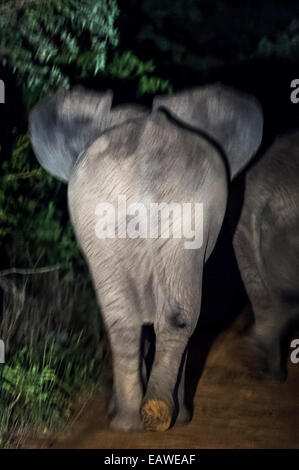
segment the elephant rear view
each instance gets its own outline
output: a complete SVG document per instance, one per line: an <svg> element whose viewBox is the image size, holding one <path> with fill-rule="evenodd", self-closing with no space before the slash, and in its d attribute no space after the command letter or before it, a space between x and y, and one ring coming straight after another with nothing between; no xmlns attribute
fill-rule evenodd
<svg viewBox="0 0 299 470"><path fill-rule="evenodd" d="M114 429L129 430L134 429L167 430L176 416L178 422L188 422L189 414L184 403L184 367L189 339L193 332L200 314L203 266L214 248L223 220L227 202L228 183L248 162L261 144L263 120L261 110L253 98L219 85L190 89L169 97L156 98L150 111L132 105L111 108L112 92L98 94L76 89L68 93L60 93L38 104L30 116L31 139L37 158L46 169L61 179L68 181L68 200L70 214L77 238L88 263L112 349L114 379L113 394L110 405L111 425ZM156 336L156 347L154 360L149 378L142 376L141 337L142 326L148 324L153 324Z"/></svg>
<svg viewBox="0 0 299 470"><path fill-rule="evenodd" d="M234 238L234 247L243 280L253 308L255 321L251 334L251 341L259 361L258 365L260 370L280 380L286 378L286 370L282 361L281 348L281 341L290 326L299 319L299 132L278 137L269 149L249 170L246 174L244 202L240 218Z"/></svg>

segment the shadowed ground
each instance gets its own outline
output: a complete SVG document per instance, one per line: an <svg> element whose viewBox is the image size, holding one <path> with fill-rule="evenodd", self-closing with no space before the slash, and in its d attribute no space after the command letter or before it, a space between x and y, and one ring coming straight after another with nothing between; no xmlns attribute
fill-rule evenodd
<svg viewBox="0 0 299 470"><path fill-rule="evenodd" d="M106 412L106 404L103 398L94 398L82 411L81 415L68 432L50 444L49 448L102 448L106 449L123 448L244 448L299 448L299 365L289 364L289 377L284 384L255 379L250 376L244 363L242 351L243 340L242 331L246 317L246 311L226 330L221 333L212 344L206 331L196 338L194 348L198 348L198 355L192 355L202 363L210 345L211 345L194 397L194 414L191 423L185 427L175 427L164 433L116 433L109 430ZM189 371L189 388L194 387L201 364L196 364L197 360L192 361Z"/></svg>

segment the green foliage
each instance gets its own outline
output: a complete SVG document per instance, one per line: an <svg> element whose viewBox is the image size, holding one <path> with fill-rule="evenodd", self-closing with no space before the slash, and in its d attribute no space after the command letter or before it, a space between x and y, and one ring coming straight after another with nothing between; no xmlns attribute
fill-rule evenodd
<svg viewBox="0 0 299 470"><path fill-rule="evenodd" d="M152 76L150 77L145 75L140 78L139 85L139 92L141 95L148 94L155 95L153 94L160 93L165 93L169 94L172 93L172 86L169 81L156 76Z"/></svg>
<svg viewBox="0 0 299 470"><path fill-rule="evenodd" d="M9 280L0 278L2 288L4 288L4 306L0 328L0 337L4 339L6 347L6 364L0 366L0 446L17 445L18 435L50 433L59 429L64 425L71 415L73 403L76 397L88 395L99 385L102 374L104 349L100 341L100 325L95 302L92 297L90 285L81 281L74 284L68 276L63 277L57 271L18 280L14 278ZM80 304L86 315L81 313Z"/></svg>
<svg viewBox="0 0 299 470"><path fill-rule="evenodd" d="M18 84L22 86L24 99L28 109L32 106L43 96L54 91L60 87L69 88L71 82L94 76L100 73L108 75L114 78L129 79L138 79L138 94L153 94L159 92L171 92L171 84L166 80L153 75L155 67L152 60L142 61L129 50L112 52L119 43L119 36L114 24L119 12L116 0L83 0L79 2L74 0L42 0L38 2L34 0L16 3L11 0L6 0L0 6L0 62L4 65L9 64L17 78Z"/></svg>
<svg viewBox="0 0 299 470"><path fill-rule="evenodd" d="M10 260L11 265L24 266L34 266L38 263L47 264L54 264L59 263L61 267L67 268L72 261L81 259L70 223L65 213L66 187L48 174L40 167L33 154L28 134L19 137L12 152L11 159L3 161L0 174L0 249L4 251Z"/></svg>
<svg viewBox="0 0 299 470"><path fill-rule="evenodd" d="M28 366L28 357L30 353L27 348L23 348L13 359L12 364L3 366L2 377L2 390L3 396L12 412L15 413L17 407L21 407L23 414L25 409L30 419L35 424L40 423L52 429L54 423L63 417L67 418L70 414L70 404L65 399L65 394L69 395L71 389L58 378L56 370L48 364L41 368L38 362L32 363ZM32 423L27 421L27 425Z"/></svg>
<svg viewBox="0 0 299 470"><path fill-rule="evenodd" d="M120 78L124 79L129 78L138 78L147 74L151 74L155 69L155 67L152 60L142 62L139 58L130 51L126 51L122 53L116 52L111 62L107 66L107 73L116 78Z"/></svg>
<svg viewBox="0 0 299 470"><path fill-rule="evenodd" d="M108 46L116 46L118 42L118 33L114 25L118 12L116 0L80 0L80 2L73 0L48 0L21 2L16 2L9 0L0 5L0 56L3 66L8 62L12 67L17 76L19 84L23 87L24 95L29 106L38 100L40 96L47 94L61 86L67 88L70 84L70 75L79 78L94 75L105 69Z"/></svg>
<svg viewBox="0 0 299 470"><path fill-rule="evenodd" d="M95 387L96 381L99 377L102 366L101 350L99 348L93 359L82 355L82 349L70 344L62 348L54 342L50 346L41 351L27 347L22 348L10 359L9 364L2 366L1 381L1 390L0 394L1 402L6 404L10 422L21 418L21 426L44 432L52 432L60 428L70 417L74 398L79 395L85 394ZM42 365L41 357L45 357Z"/></svg>
<svg viewBox="0 0 299 470"><path fill-rule="evenodd" d="M152 60L146 61L141 60L130 50L121 53L117 51L114 55L112 60L107 64L106 71L107 74L115 78L128 79L138 79L138 91L139 95L161 93L172 93L172 87L169 81L152 75L156 68Z"/></svg>

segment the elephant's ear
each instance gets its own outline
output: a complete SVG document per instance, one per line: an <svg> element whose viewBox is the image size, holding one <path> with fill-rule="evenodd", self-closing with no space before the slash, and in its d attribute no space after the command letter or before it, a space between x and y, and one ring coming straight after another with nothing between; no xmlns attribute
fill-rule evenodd
<svg viewBox="0 0 299 470"><path fill-rule="evenodd" d="M81 87L76 87L71 92L61 91L50 97L45 99L36 105L31 112L29 118L29 123L32 145L37 158L42 166L46 170L54 176L64 181L68 181L71 171L78 156L84 150L98 137L105 127L105 117L110 113L113 96L110 90L103 93L88 91Z"/></svg>
<svg viewBox="0 0 299 470"><path fill-rule="evenodd" d="M236 91L220 84L195 88L169 96L155 97L153 104L153 109L163 108L179 121L201 131L219 144L226 156L231 178L235 177L246 165L258 150L262 139L263 125L263 114L260 106L253 97Z"/></svg>

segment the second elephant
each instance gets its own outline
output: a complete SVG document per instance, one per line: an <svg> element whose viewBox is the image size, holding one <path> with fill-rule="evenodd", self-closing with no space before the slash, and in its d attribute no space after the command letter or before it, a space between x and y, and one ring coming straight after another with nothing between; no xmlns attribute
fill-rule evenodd
<svg viewBox="0 0 299 470"><path fill-rule="evenodd" d="M277 138L269 150L246 172L244 201L239 222L237 226L234 238L234 248L241 273L254 313L254 323L251 333L251 342L259 362L260 371L270 375L280 380L286 378L286 369L283 363L281 351L282 340L289 327L299 319L299 151L299 132L294 132Z"/></svg>

